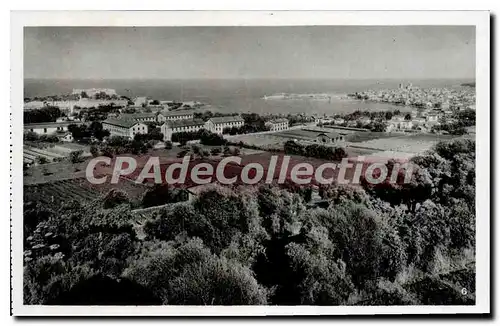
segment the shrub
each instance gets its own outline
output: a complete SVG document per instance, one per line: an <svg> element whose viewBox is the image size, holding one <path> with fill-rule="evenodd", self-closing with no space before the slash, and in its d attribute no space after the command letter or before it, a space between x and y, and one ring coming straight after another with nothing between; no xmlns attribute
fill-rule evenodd
<svg viewBox="0 0 500 326"><path fill-rule="evenodd" d="M90 148L90 152L93 157L95 157L99 156L99 149L94 145L93 144Z"/></svg>
<svg viewBox="0 0 500 326"><path fill-rule="evenodd" d="M221 154L221 150L220 147L214 147L216 148L212 148L210 152L211 155L216 156L220 155Z"/></svg>
<svg viewBox="0 0 500 326"><path fill-rule="evenodd" d="M211 254L200 239L195 238L183 243L152 243L153 249L148 249L149 255L134 261L123 274L129 279L134 281L152 291L164 304L183 305L252 305L267 303L267 291L257 283L250 269L234 261L230 261Z"/></svg>
<svg viewBox="0 0 500 326"><path fill-rule="evenodd" d="M145 192L141 201L142 207L150 207L163 205L169 203L173 203L181 201L187 200L187 194L184 190L172 188L165 184L155 184L153 187Z"/></svg>
<svg viewBox="0 0 500 326"><path fill-rule="evenodd" d="M70 156L70 161L73 163L80 163L82 160L82 156L83 152L82 150L79 150L71 152L69 158Z"/></svg>
<svg viewBox="0 0 500 326"><path fill-rule="evenodd" d="M103 208L108 209L113 208L119 205L127 203L131 203L126 193L122 191L116 189L112 189L104 196L103 203Z"/></svg>
<svg viewBox="0 0 500 326"><path fill-rule="evenodd" d="M37 141L39 138L38 134L34 132L29 131L24 133L24 140L27 141Z"/></svg>
<svg viewBox="0 0 500 326"><path fill-rule="evenodd" d="M37 158L36 159L38 164L44 164L48 163L48 159L46 157L42 156L37 156Z"/></svg>

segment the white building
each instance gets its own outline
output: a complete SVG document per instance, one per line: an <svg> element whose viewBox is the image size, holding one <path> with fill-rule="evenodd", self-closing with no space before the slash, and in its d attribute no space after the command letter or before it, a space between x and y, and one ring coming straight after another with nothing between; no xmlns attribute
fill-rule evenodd
<svg viewBox="0 0 500 326"><path fill-rule="evenodd" d="M345 119L341 118L335 118L333 122L338 125L345 123Z"/></svg>
<svg viewBox="0 0 500 326"><path fill-rule="evenodd" d="M344 136L336 132L322 132L317 135L315 142L318 142L324 144L331 144L344 141Z"/></svg>
<svg viewBox="0 0 500 326"><path fill-rule="evenodd" d="M269 127L270 131L276 131L287 130L289 127L289 123L288 119L284 118L279 118L281 119L274 119L267 122L266 121L266 126Z"/></svg>
<svg viewBox="0 0 500 326"><path fill-rule="evenodd" d="M405 120L405 117L401 116L394 116L388 121L386 130L387 132L396 131L411 130L413 126L413 121L411 120Z"/></svg>
<svg viewBox="0 0 500 326"><path fill-rule="evenodd" d="M58 132L64 132L68 131L68 126L73 124L74 125L79 125L83 123L77 122L70 121L72 122L54 122L42 123L24 124L24 132L34 132L39 135L47 135L52 134Z"/></svg>
<svg viewBox="0 0 500 326"><path fill-rule="evenodd" d="M133 120L117 119L109 118L102 122L103 129L109 131L111 136L120 136L129 138L133 139L136 134L146 134L148 131L147 125L144 124L144 123Z"/></svg>
<svg viewBox="0 0 500 326"><path fill-rule="evenodd" d="M206 123L202 120L196 119L184 119L182 120L172 120L166 121L161 125L160 129L164 136L164 141L171 141L172 137L172 134L180 132L195 132L201 129L205 128Z"/></svg>
<svg viewBox="0 0 500 326"><path fill-rule="evenodd" d="M69 132L67 132L59 137L60 140L64 142L72 142L74 139L71 132L67 131Z"/></svg>
<svg viewBox="0 0 500 326"><path fill-rule="evenodd" d="M176 110L172 111L164 110L158 114L157 119L158 122L172 121L179 120L192 120L194 117L194 110Z"/></svg>
<svg viewBox="0 0 500 326"><path fill-rule="evenodd" d="M439 115L436 113L429 113L426 117L427 122L431 123L435 123L438 122L439 118Z"/></svg>
<svg viewBox="0 0 500 326"><path fill-rule="evenodd" d="M206 123L206 129L214 133L221 134L222 134L224 129L230 127L228 128L236 127L238 128L243 126L244 124L244 119L240 116L226 116L224 117L213 117L209 119Z"/></svg>
<svg viewBox="0 0 500 326"><path fill-rule="evenodd" d="M149 113L146 112L142 113L138 113L126 114L124 113L120 114L119 119L132 120L140 122L155 122L156 120L156 113Z"/></svg>
<svg viewBox="0 0 500 326"><path fill-rule="evenodd" d="M318 124L326 124L331 123L335 120L333 118L327 117L315 117L315 123Z"/></svg>

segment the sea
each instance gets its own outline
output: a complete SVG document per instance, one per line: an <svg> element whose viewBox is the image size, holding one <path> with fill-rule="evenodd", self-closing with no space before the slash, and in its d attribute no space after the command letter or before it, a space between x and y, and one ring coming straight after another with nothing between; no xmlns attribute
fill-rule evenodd
<svg viewBox="0 0 500 326"><path fill-rule="evenodd" d="M62 80L48 79L24 79L24 97L47 96L51 95L70 94L73 88L111 88L116 90L118 94L133 98L139 96L147 96L153 99L162 100L187 101L197 101L207 104L211 111L227 113L231 112L269 114L291 113L324 114L347 113L357 110L364 110L377 111L398 109L403 112L411 110L411 108L389 104L355 100L343 98L346 94L368 90L386 89L397 88L400 83L413 85L421 88L442 87L452 88L459 87L463 83L471 82L475 80L439 79L417 80L380 80L298 79L153 79L102 79L90 80L66 79ZM294 93L298 94L325 93L338 95L329 100L264 100L264 96L278 93Z"/></svg>

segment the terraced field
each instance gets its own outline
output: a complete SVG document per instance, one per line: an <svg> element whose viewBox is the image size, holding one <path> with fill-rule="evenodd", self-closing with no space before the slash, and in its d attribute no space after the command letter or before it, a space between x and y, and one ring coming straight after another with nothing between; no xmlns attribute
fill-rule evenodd
<svg viewBox="0 0 500 326"><path fill-rule="evenodd" d="M84 202L88 202L98 198L113 189L118 189L125 192L132 201L139 201L143 194L147 190L148 186L134 183L126 179L122 179L116 184L105 183L101 185L95 185L87 181L86 178L76 178L29 185L24 186L24 202L35 201L53 207L59 207L63 204L73 201Z"/></svg>
<svg viewBox="0 0 500 326"><path fill-rule="evenodd" d="M81 202L94 200L100 196L100 192L94 189L86 187L82 187L78 179L71 179L67 180L63 180L52 182L33 185L26 185L24 188L24 202L34 201L51 206L60 205L75 200Z"/></svg>
<svg viewBox="0 0 500 326"><path fill-rule="evenodd" d="M60 160L69 156L71 152L80 150L83 152L82 156L85 157L90 156L88 149L88 147L72 143L52 145L40 144L41 143L26 142L23 147L23 154L24 162L31 164L36 162L38 157L44 157L48 162L52 162L55 160Z"/></svg>
<svg viewBox="0 0 500 326"><path fill-rule="evenodd" d="M53 161L55 159L61 159L65 157L66 156L59 153L52 152L44 149L28 146L24 145L26 146L23 146L23 158L24 158L26 162L31 163L36 162L37 157L42 157L46 158L49 162Z"/></svg>

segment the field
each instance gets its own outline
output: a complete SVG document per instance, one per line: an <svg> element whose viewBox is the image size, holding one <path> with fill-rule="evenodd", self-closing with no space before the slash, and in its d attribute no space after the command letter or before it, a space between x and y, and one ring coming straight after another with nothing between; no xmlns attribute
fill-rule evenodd
<svg viewBox="0 0 500 326"><path fill-rule="evenodd" d="M68 158L71 152L82 150L82 156L85 157L90 156L89 146L85 146L73 143L69 143L53 144L37 142L25 142L23 146L23 158L24 162L30 164L37 163L37 158L41 157L45 158L48 162L52 162Z"/></svg>
<svg viewBox="0 0 500 326"><path fill-rule="evenodd" d="M51 182L28 185L24 185L24 202L28 202L35 201L51 207L61 207L61 205L72 201L87 202L94 200L104 195L112 189L118 189L125 192L133 202L138 202L148 186L133 183L126 179L122 179L116 184L105 183L101 185L94 185L87 181L86 178L75 178L71 179L59 180Z"/></svg>
<svg viewBox="0 0 500 326"><path fill-rule="evenodd" d="M453 139L453 136L448 136L428 134L418 134L414 135L400 135L395 137L385 138L377 138L354 143L349 147L358 147L366 149L372 149L378 151L389 151L409 153L418 154L426 151L432 148L437 143L441 141Z"/></svg>
<svg viewBox="0 0 500 326"><path fill-rule="evenodd" d="M262 148L279 148L283 146L283 145L288 139L278 136L274 133L272 134L250 134L238 135L227 139L230 141L236 143L242 142L248 145L261 147Z"/></svg>
<svg viewBox="0 0 500 326"><path fill-rule="evenodd" d="M280 137L287 138L287 140L293 139L310 141L316 138L318 134L318 132L311 131L302 129L296 129L292 130L288 130L276 133L276 135Z"/></svg>
<svg viewBox="0 0 500 326"><path fill-rule="evenodd" d="M283 131L271 133L259 134L249 134L233 136L227 140L235 143L242 142L248 145L261 147L262 148L277 148L279 149L283 147L284 143L290 140L305 141L313 142L319 133L318 131L309 130L306 128L302 129L291 129ZM326 132L330 132L327 129Z"/></svg>
<svg viewBox="0 0 500 326"><path fill-rule="evenodd" d="M346 141L355 143L359 143L375 139L380 139L387 138L396 137L400 136L400 134L381 132L358 132L346 135Z"/></svg>

